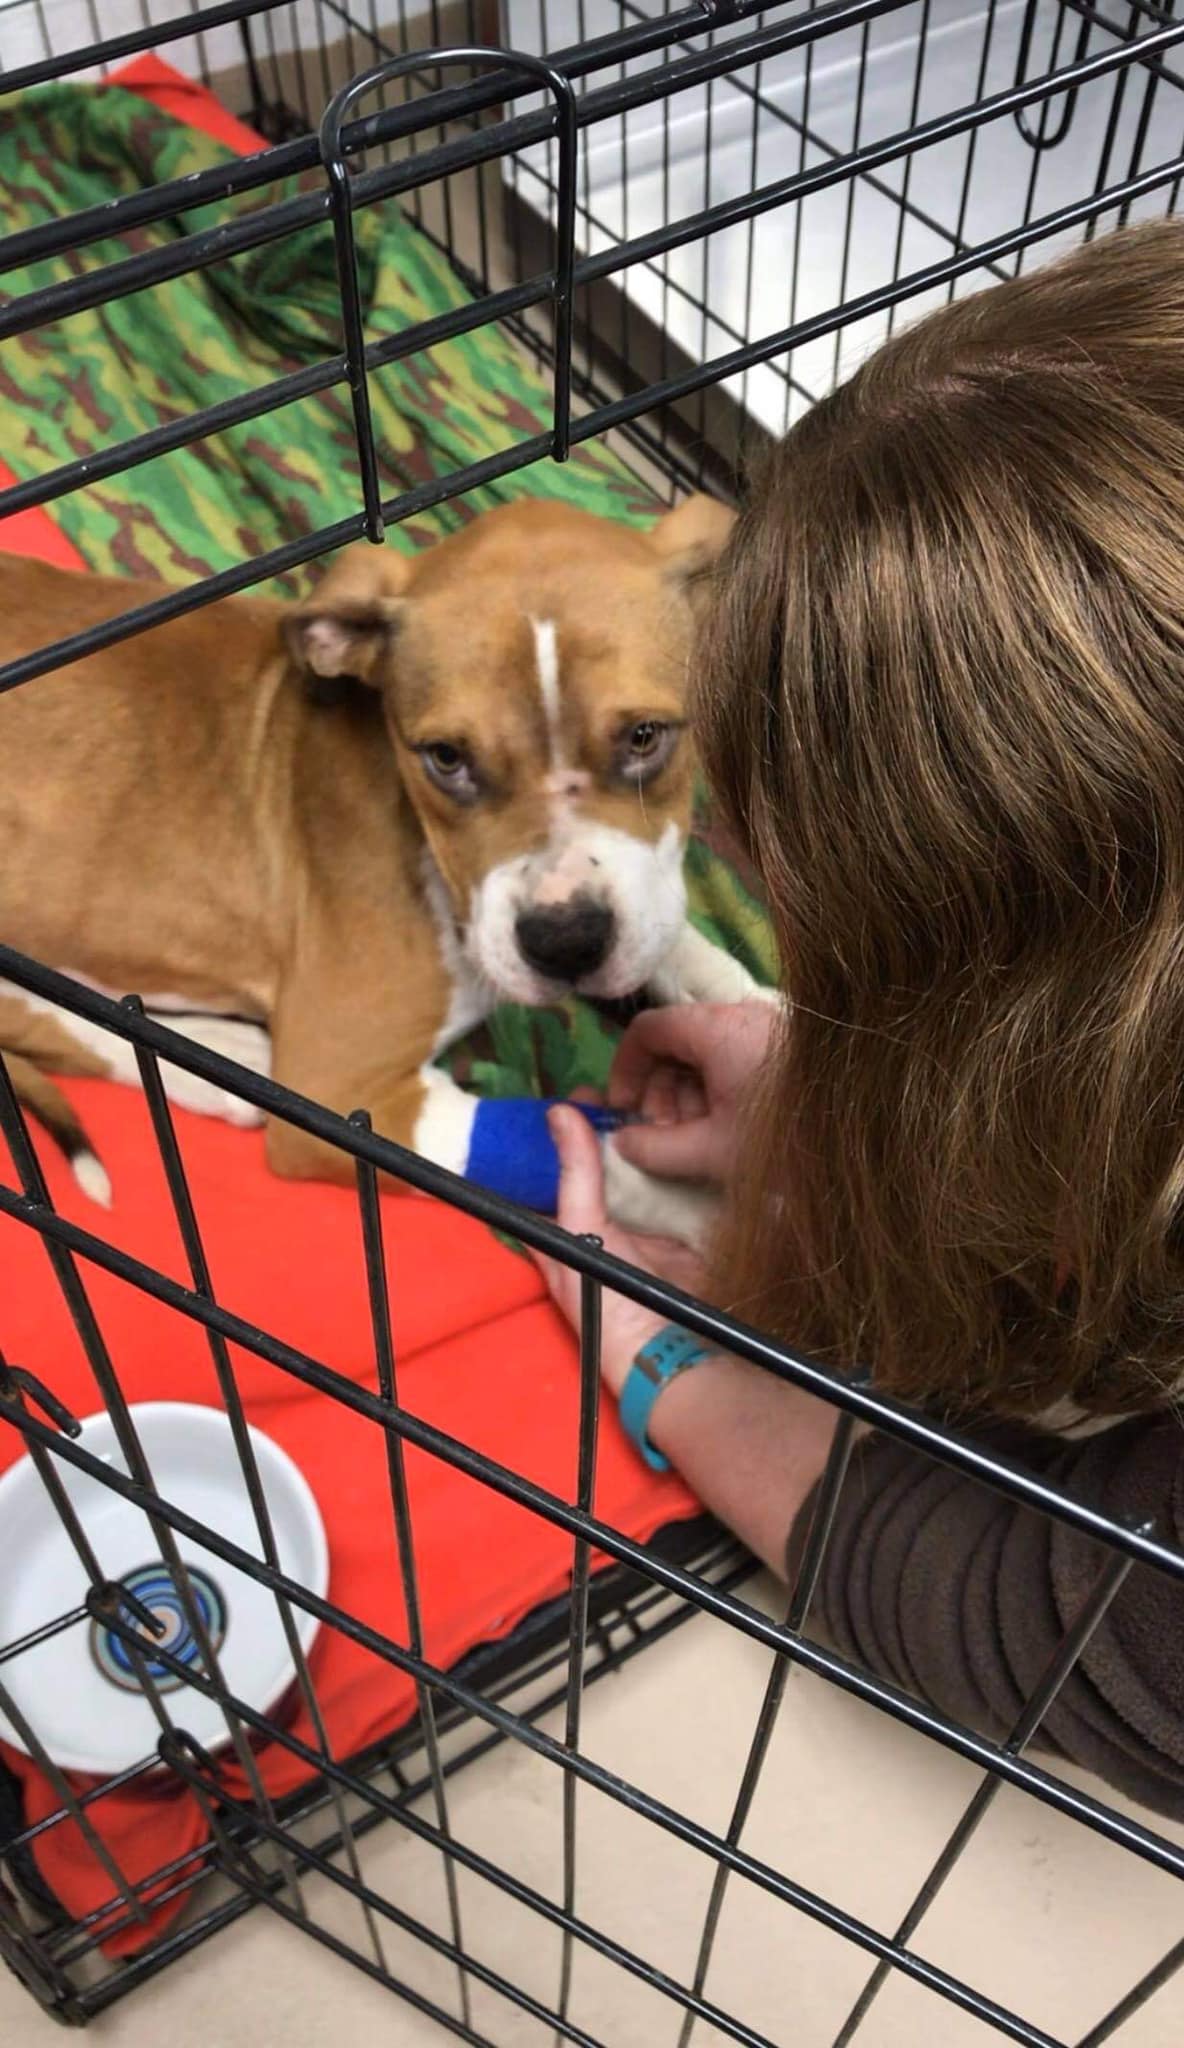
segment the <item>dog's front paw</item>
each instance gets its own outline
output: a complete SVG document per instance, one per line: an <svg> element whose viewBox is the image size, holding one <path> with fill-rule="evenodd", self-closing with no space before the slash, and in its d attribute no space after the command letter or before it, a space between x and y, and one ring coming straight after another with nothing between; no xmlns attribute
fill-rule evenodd
<svg viewBox="0 0 1184 2048"><path fill-rule="evenodd" d="M184 1036L259 1075L268 1076L270 1069L270 1036L263 1027L241 1019L218 1016L187 1016L180 1020L166 1013L157 1020L179 1029ZM264 1113L235 1093L162 1060L161 1075L166 1095L176 1106L244 1128L256 1128L264 1123Z"/></svg>
<svg viewBox="0 0 1184 2048"><path fill-rule="evenodd" d="M238 1128L249 1129L261 1127L265 1120L263 1112L254 1105L233 1093L162 1060L160 1070L165 1094L174 1105L195 1114L223 1121Z"/></svg>
<svg viewBox="0 0 1184 2048"><path fill-rule="evenodd" d="M706 1186L662 1179L646 1173L623 1158L610 1139L605 1145L604 1162L606 1208L611 1219L624 1228L642 1234L669 1237L697 1251L704 1249L718 1218L720 1198L717 1190Z"/></svg>
<svg viewBox="0 0 1184 2048"><path fill-rule="evenodd" d="M649 999L658 1006L691 1003L736 1004L748 1000L778 1001L778 991L759 984L745 967L729 953L709 941L689 922L669 955L651 978L648 987Z"/></svg>

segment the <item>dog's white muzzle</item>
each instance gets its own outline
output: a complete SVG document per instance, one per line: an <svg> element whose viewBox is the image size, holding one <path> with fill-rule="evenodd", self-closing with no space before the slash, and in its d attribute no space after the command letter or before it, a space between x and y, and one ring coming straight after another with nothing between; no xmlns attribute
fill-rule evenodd
<svg viewBox="0 0 1184 2048"><path fill-rule="evenodd" d="M624 997L642 989L682 932L686 914L682 836L671 822L654 846L614 827L576 821L559 829L543 847L493 868L474 893L464 947L481 976L508 1000L537 1005L570 993L607 999Z"/></svg>

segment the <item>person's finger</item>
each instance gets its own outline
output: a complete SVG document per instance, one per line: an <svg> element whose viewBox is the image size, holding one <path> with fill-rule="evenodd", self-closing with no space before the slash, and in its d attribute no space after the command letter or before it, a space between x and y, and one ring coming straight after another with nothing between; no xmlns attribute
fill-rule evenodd
<svg viewBox="0 0 1184 2048"><path fill-rule="evenodd" d="M581 1085L570 1091L569 1101L601 1106L604 1102L604 1092L589 1085Z"/></svg>
<svg viewBox="0 0 1184 2048"><path fill-rule="evenodd" d="M557 1219L563 1227L576 1234L589 1232L603 1237L607 1223L605 1207L603 1167L600 1143L587 1119L577 1110L556 1108L548 1112L547 1121L559 1155L560 1177Z"/></svg>
<svg viewBox="0 0 1184 2048"><path fill-rule="evenodd" d="M679 1069L664 1062L654 1066L644 1086L640 1103L640 1114L651 1123L662 1125L678 1121L678 1105Z"/></svg>
<svg viewBox="0 0 1184 2048"><path fill-rule="evenodd" d="M699 1118L692 1121L663 1125L626 1125L611 1140L623 1158L638 1168L664 1179L688 1179L713 1178L716 1172L716 1139L710 1118Z"/></svg>
<svg viewBox="0 0 1184 2048"><path fill-rule="evenodd" d="M649 1073L658 1061L671 1062L700 1070L718 1032L718 1023L709 1005L683 1004L641 1012L628 1026L619 1042L609 1080L608 1099L613 1108L635 1109Z"/></svg>
<svg viewBox="0 0 1184 2048"><path fill-rule="evenodd" d="M696 1121L706 1117L709 1112L707 1096L700 1076L684 1067L676 1070L676 1119L679 1123Z"/></svg>
<svg viewBox="0 0 1184 2048"><path fill-rule="evenodd" d="M647 1234L634 1239L632 1254L634 1261L661 1278L694 1293L701 1293L706 1270L703 1256L678 1240Z"/></svg>

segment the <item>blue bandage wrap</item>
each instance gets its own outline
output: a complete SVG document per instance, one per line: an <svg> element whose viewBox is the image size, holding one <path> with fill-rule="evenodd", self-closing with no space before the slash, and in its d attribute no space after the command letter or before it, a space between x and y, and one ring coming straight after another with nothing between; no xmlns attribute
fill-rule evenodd
<svg viewBox="0 0 1184 2048"><path fill-rule="evenodd" d="M485 1099L477 1103L470 1136L465 1176L488 1190L529 1208L553 1215L557 1205L559 1181L558 1155L545 1119L549 1108L560 1105L554 1100L529 1098ZM600 1133L618 1129L623 1118L596 1105L577 1103L568 1106L578 1108Z"/></svg>

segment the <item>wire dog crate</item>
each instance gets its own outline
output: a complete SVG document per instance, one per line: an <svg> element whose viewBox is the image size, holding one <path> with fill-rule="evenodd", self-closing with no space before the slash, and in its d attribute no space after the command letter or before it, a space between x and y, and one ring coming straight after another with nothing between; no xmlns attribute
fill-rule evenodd
<svg viewBox="0 0 1184 2048"><path fill-rule="evenodd" d="M712 1996L713 1951L729 1881L827 1930L866 1958L864 1986L828 2039L870 2038L882 1985L905 1978L933 1994L928 2038L945 2041L953 2010L1028 2048L1068 2048L1067 2037L929 1958L916 1938L931 1906L1004 1788L1178 1881L1184 1849L1169 1833L1029 1758L1047 1712L1130 1570L1184 1577L1184 1557L1149 1530L1108 1521L1030 1473L741 1326L386 1142L147 1017L0 944L0 976L133 1046L185 1260L184 1281L55 1211L8 1076L0 1067L0 1121L17 1169L0 1211L40 1237L131 1475L105 1466L73 1441L74 1423L33 1358L0 1365L0 1424L21 1435L76 1547L79 1595L53 1629L104 1621L125 1646L159 1718L159 1747L129 1773L82 1788L19 1726L58 1803L35 1821L14 1811L0 1830L0 1954L49 2014L76 2025L261 1904L466 2041L602 2039L580 2010L578 1958L594 1956L656 1999L650 2039L712 2038L771 2048L771 2034ZM331 220L341 281L340 349L315 367L210 403L185 404L137 434L0 489L0 516L79 501L88 490L331 389L350 393L358 493L351 516L294 533L264 512L238 562L0 669L0 689L29 685L63 664L477 488L608 436L656 489L735 485L748 462L900 320L1116 223L1173 209L1184 170L1184 22L1156 0L807 0L759 8L742 0L523 0L421 8L388 0L224 0L155 18L146 0L0 0L0 98L57 80L98 78L135 53L156 49L248 120L269 148L0 240L0 270L120 240L115 250L0 306L0 377L6 342ZM1097 1582L1005 1741L986 1740L844 1660L805 1632L856 1422L867 1422L1099 1544ZM704 1521L640 1544L595 1513L600 1295L615 1288L832 1403L842 1414L805 1555L781 1620L744 1595L747 1561ZM575 1266L584 1278L578 1479L569 1498L543 1488L401 1406L383 1258L379 1170ZM376 1365L373 1385L361 1385L220 1302L159 1069L164 1060L333 1145L353 1160ZM903 1916L884 1930L745 1844L745 1833L786 1684L800 1671L928 1739L982 1775ZM92 1299L91 1272L111 1274L204 1332L257 1520L256 1550L203 1526L200 1542L274 1597L318 1741L311 1747L230 1692L176 1548L187 1519L157 1486ZM282 1571L238 1381L244 1356L347 1410L385 1442L408 1639L393 1641ZM597 1762L580 1740L586 1687L694 1613L713 1617L769 1659L765 1694L726 1825L713 1828ZM570 1538L570 1594L448 1670L426 1651L406 1448L467 1476ZM367 385L382 365L495 322L509 328L553 380L549 428L384 498ZM578 1811L593 1793L703 1858L707 1912L673 1968L586 1915ZM202 1652L195 1666L154 1644L150 1676L135 1593L107 1583L72 1514L63 1475L82 1472L145 1510ZM456 1772L499 1743L546 1766L562 1870L552 1893L468 1842L452 1822ZM469 293L463 306L394 339L367 340L358 286L357 223L380 206L399 206L451 261ZM361 1755L334 1752L296 1625L309 1614L414 1681L417 1718ZM196 1796L207 1824L200 1844L144 1881L128 1879L96 1826L105 1800L162 1772ZM466 1935L466 1896L483 1885L535 1918L555 1945L550 1992L516 1983ZM1072 2034L1077 2048L1137 2037L1167 2044L1180 1938ZM80 1920L54 1909L31 1860L38 1839L70 1823L107 1877L104 1901ZM438 1862L443 1918L409 1908L371 1880L370 1839L384 1820ZM185 1726L192 1695L215 1699L253 1796L239 1799ZM108 1961L101 1943L168 1896L186 1898L186 1916L127 1962ZM266 1789L258 1758L272 1744L304 1766L303 1788L281 1800ZM182 244L142 249L134 236L183 205L201 218ZM19 1722L9 1683L29 1640L0 1644L0 1713ZM425 1989L410 1958L424 1950L449 1972ZM314 176L295 198L266 195L297 172ZM265 202L224 220L219 210L249 193ZM348 1922L319 1910L328 1896L351 1908Z"/></svg>

